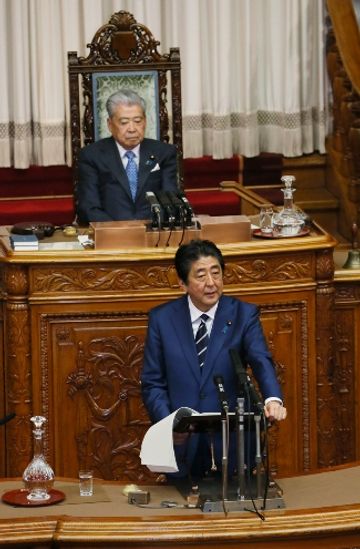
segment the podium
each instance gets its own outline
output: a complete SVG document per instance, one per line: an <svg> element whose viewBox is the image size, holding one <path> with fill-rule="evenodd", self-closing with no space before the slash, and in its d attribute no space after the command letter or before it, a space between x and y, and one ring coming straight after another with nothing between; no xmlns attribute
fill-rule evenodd
<svg viewBox="0 0 360 549"><path fill-rule="evenodd" d="M193 239L199 238L213 240L218 244L223 244L237 242L246 242L251 240L251 224L249 219L243 215L214 216L206 215L200 215L195 218L192 227L175 227L171 230L153 229L149 220L139 220L96 222L89 223L94 235L95 249L99 250L114 249L130 249L143 248L147 249L156 248L176 247Z"/></svg>
<svg viewBox="0 0 360 549"><path fill-rule="evenodd" d="M266 471L262 467L261 443L260 439L261 421L261 415L253 412L245 412L243 399L239 398L236 412L220 412L196 414L192 414L190 409L184 409L179 418L174 430L179 432L204 433L222 432L222 469L221 476L204 478L200 480L197 487L198 505L204 512L241 511L259 509L280 509L285 507L281 489ZM255 432L255 441L256 447L255 456L256 470L252 471L246 469L244 455L244 432L249 430ZM229 479L227 465L229 442L228 437L229 431L236 431L237 437L237 477ZM189 481L177 480L175 484L177 488L188 501L194 497L194 488Z"/></svg>

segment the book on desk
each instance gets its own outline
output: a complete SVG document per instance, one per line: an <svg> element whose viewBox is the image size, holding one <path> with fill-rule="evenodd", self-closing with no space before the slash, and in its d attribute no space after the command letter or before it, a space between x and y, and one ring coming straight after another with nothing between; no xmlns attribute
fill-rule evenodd
<svg viewBox="0 0 360 549"><path fill-rule="evenodd" d="M11 234L9 238L10 238L10 244L14 251L33 251L39 249L39 242L37 236L33 234L19 235L21 234Z"/></svg>

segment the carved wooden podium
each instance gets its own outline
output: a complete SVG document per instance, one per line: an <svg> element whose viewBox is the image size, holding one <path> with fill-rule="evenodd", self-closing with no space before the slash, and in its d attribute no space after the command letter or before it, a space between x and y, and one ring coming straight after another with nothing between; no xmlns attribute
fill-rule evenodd
<svg viewBox="0 0 360 549"><path fill-rule="evenodd" d="M29 418L34 414L44 415L49 421L44 443L46 458L58 476L76 477L81 462L86 461L98 478L140 482L154 481L155 477L140 464L139 455L142 439L150 423L142 402L139 382L149 309L181 295L173 262L176 247L105 250L47 249L36 252L15 252L10 248L8 228L2 227L0 236L1 294L2 299L0 343L4 359L0 364L0 374L4 382L0 390L0 417L15 411L16 417L0 430L0 476L21 476L33 453ZM336 437L332 436L335 423L332 415L334 338L333 238L315 225L308 236L290 239L264 240L253 238L249 241L219 244L225 258L224 293L258 304L267 341L275 359L276 371L289 412L287 421L272 427L269 440L272 473L286 475L297 474L332 465L336 458Z"/></svg>

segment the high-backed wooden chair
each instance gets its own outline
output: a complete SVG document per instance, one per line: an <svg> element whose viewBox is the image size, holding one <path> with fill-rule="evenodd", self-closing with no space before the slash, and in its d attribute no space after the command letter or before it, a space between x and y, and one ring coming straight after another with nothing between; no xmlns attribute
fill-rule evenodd
<svg viewBox="0 0 360 549"><path fill-rule="evenodd" d="M145 100L147 105L147 136L176 144L178 152L179 187L185 191L189 200L193 205L195 213L206 213L211 215L240 214L241 204L241 192L218 184L198 185L198 175L193 163L189 162L188 171L194 172L189 185L184 181L182 129L181 82L181 65L179 48L170 48L169 53L160 54L157 49L160 43L155 38L147 27L137 22L130 12L120 11L112 15L109 22L99 28L89 45L90 51L88 57L79 57L76 52L68 52L68 64L70 91L71 139L72 159L74 178L75 210L76 208L77 167L79 151L82 147L108 135L107 131L105 102L110 94L123 87L135 89ZM213 162L208 166L209 176L213 175Z"/></svg>
<svg viewBox="0 0 360 549"><path fill-rule="evenodd" d="M182 179L182 157L183 153L182 140L181 77L181 65L179 48L170 48L169 53L160 54L158 50L159 43L146 26L137 22L130 12L120 11L113 14L108 22L99 28L88 46L90 50L88 57L79 57L75 51L68 52L68 64L70 95L71 139L72 160L74 176L74 188L76 197L78 155L82 147L98 139L107 135L105 102L109 95L120 88L130 88L135 90L145 99L147 106L147 136L174 143L178 149L180 187Z"/></svg>

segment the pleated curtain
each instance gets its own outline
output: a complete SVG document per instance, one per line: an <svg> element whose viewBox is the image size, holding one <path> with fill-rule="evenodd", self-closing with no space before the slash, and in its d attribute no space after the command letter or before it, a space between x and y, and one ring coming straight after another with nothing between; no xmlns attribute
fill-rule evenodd
<svg viewBox="0 0 360 549"><path fill-rule="evenodd" d="M138 21L145 24L160 42L160 52L167 52L172 45L180 47L182 63L182 94L184 157L208 155L218 158L227 158L235 154L254 156L262 152L282 153L286 156L296 156L314 151L325 152L325 137L330 123L325 58L325 9L323 0L52 0L0 0L0 167L27 168L30 164L45 165L70 164L69 106L67 68L67 52L71 50L87 57L89 52L86 46L92 39L97 29L119 10L129 10Z"/></svg>

